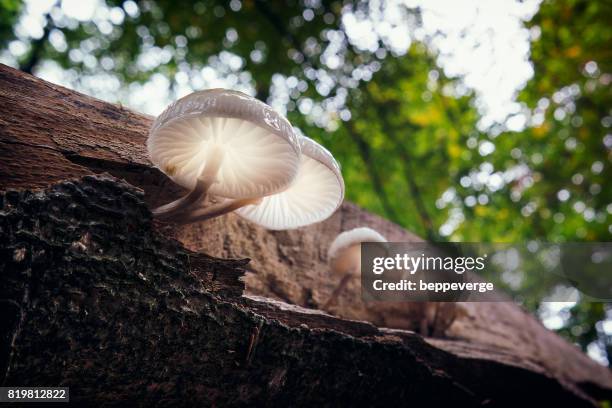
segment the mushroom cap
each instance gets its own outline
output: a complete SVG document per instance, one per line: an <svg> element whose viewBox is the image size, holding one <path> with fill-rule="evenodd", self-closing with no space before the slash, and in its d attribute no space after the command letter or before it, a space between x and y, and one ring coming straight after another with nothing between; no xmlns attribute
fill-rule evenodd
<svg viewBox="0 0 612 408"><path fill-rule="evenodd" d="M331 264L333 263L339 258L349 251L350 251L353 246L359 248L359 244L363 242L387 242L386 238L376 231L367 227L359 227L340 233L331 244L328 253L328 258Z"/></svg>
<svg viewBox="0 0 612 408"><path fill-rule="evenodd" d="M289 185L298 172L300 160L300 147L298 138L288 121L266 104L240 92L221 89L211 89L193 93L174 102L155 120L150 130L147 145L151 161L176 183L188 189L193 189L200 174L211 154L219 149L223 152L223 159L216 176L217 182L210 187L210 194L230 198L242 198L259 197L281 191Z"/></svg>
<svg viewBox="0 0 612 408"><path fill-rule="evenodd" d="M324 220L330 216L342 203L344 196L344 182L338 164L329 151L308 137L300 137L302 156L298 173L290 186L283 191L263 198L258 204L246 206L235 211L242 217L271 230L280 230L296 228Z"/></svg>

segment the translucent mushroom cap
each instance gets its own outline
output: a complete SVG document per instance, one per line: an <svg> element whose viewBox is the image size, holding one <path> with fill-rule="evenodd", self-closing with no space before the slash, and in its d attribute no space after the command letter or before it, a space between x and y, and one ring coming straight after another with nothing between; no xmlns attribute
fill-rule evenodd
<svg viewBox="0 0 612 408"><path fill-rule="evenodd" d="M328 253L328 258L332 271L336 273L350 273L354 275L358 274L361 268L361 249L360 244L363 242L378 242L382 243L387 242L386 238L376 231L367 227L360 227L340 233L331 244Z"/></svg>
<svg viewBox="0 0 612 408"><path fill-rule="evenodd" d="M279 193L265 197L258 204L246 206L237 210L237 214L246 219L272 230L280 230L296 228L324 220L330 216L342 203L344 196L344 182L338 164L329 151L308 137L300 137L302 155L298 173L290 186L285 190Z"/></svg>
<svg viewBox="0 0 612 408"><path fill-rule="evenodd" d="M223 158L216 177L217 181L210 189L210 194L230 198L247 198L267 195L285 189L296 176L300 162L300 147L298 138L287 120L267 105L241 92L219 89L212 89L193 93L174 102L155 120L149 133L147 146L151 161L176 183L192 190L200 173L213 154L223 153Z"/></svg>

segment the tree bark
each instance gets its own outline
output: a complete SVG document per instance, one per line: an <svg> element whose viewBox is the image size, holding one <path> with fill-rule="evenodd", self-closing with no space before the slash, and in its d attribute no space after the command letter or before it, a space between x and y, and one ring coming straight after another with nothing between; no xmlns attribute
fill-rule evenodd
<svg viewBox="0 0 612 408"><path fill-rule="evenodd" d="M204 404L349 405L397 403L510 406L521 402L589 406L602 399L611 399L612 375L545 327L512 303L405 304L363 304L356 281L352 283L329 311L338 318L318 311L337 283L327 275L326 254L329 243L342 230L366 224L395 241L415 241L419 238L385 220L347 203L326 222L294 231L270 232L231 215L205 223L182 227L153 222L147 209L182 195L147 159L145 140L151 118L48 83L0 65L0 192L0 269L4 283L0 291L4 321L0 361L5 385L70 385L72 398L82 402L115 403ZM409 330L419 330L434 337L423 337ZM228 258L251 258L250 263Z"/></svg>

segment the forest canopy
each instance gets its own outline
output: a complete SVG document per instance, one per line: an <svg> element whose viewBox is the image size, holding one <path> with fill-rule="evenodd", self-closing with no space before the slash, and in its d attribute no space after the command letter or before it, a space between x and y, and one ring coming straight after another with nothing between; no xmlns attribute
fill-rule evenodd
<svg viewBox="0 0 612 408"><path fill-rule="evenodd" d="M516 48L492 49L487 37L501 34L460 19L459 27L432 27L431 21L441 10L453 15L452 4L430 5L426 2L301 0L284 2L253 0L175 2L168 0L150 1L0 0L0 62L4 63L107 100L156 113L170 101L198 89L220 86L242 90L267 102L286 115L301 132L323 143L342 164L348 199L433 241L496 242L524 242L532 239L553 242L610 241L612 237L612 66L612 3L581 0L531 2L507 1L502 12L511 13L517 28ZM605 363L612 352L612 310L608 304L579 300L568 305L525 304L552 327ZM516 52L524 53L525 65L508 68L524 74L525 82L499 76L488 100L510 98L507 109L492 116L477 77L491 68L483 65ZM453 39L472 48L472 56L501 55L451 64ZM474 8L484 7L483 18L487 18L485 2L474 1Z"/></svg>

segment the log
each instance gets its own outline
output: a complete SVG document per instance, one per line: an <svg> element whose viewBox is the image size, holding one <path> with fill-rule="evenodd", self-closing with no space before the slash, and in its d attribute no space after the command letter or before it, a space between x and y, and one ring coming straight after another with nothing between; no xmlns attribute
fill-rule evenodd
<svg viewBox="0 0 612 408"><path fill-rule="evenodd" d="M512 303L406 304L367 305L360 301L358 282L354 282L327 315L319 310L336 283L327 275L326 248L338 232L367 224L395 241L419 241L415 235L348 202L329 220L307 228L282 232L269 232L230 214L207 223L181 227L152 222L147 208L170 200L183 193L149 163L144 143L151 118L77 93L0 65L0 190L2 194L0 238L3 242L0 264L4 282L2 296L4 321L2 365L5 385L69 385L74 396L84 402L117 403L128 400L137 403L274 404L351 403L381 405L395 401L503 406L525 402L594 404L596 400L611 399L612 377L608 369L597 364ZM235 258L251 258L250 264ZM431 320L431 310L440 312Z"/></svg>
<svg viewBox="0 0 612 408"><path fill-rule="evenodd" d="M239 280L247 261L219 259L189 251L155 230L141 191L111 176L87 176L77 181L65 181L40 192L14 190L0 195L0 237L3 243L0 263L4 284L0 292L5 330L2 347L3 381L4 386L38 386L44 384L70 387L71 401L78 404L193 405L390 405L394 403L475 406L513 406L526 398L525 389L532 386L539 391L530 401L591 406L588 396L537 371L492 361L485 350L481 358L462 358L435 347L414 333L379 329L368 323L336 319L326 314L257 297L241 297L243 285Z"/></svg>

